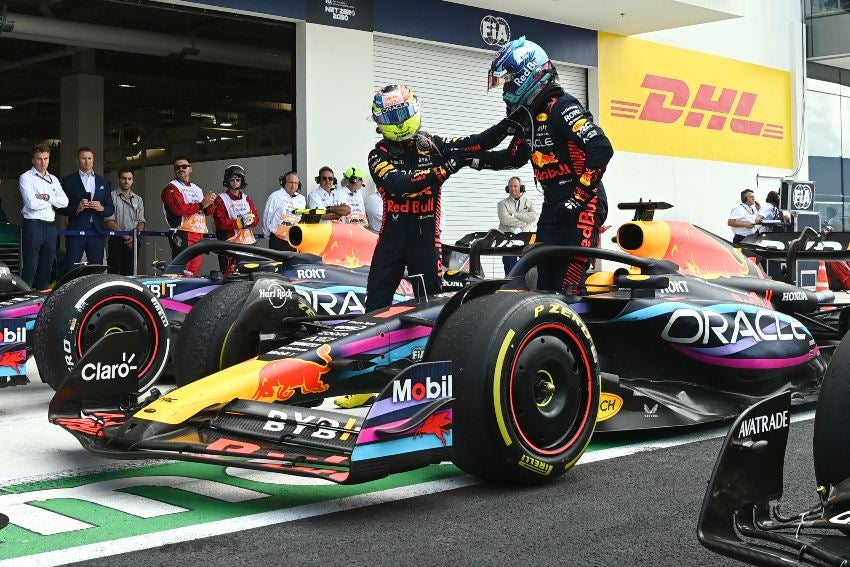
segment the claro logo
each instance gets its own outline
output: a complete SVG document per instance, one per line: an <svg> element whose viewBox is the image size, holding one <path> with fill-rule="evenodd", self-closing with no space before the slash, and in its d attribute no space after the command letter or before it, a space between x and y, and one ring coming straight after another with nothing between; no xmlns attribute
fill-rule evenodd
<svg viewBox="0 0 850 567"><path fill-rule="evenodd" d="M135 352L128 357L127 353L122 353L122 362L113 364L93 363L89 363L83 366L82 371L82 377L84 381L101 380L112 380L118 378L126 378L129 374L131 370L136 370L139 368L134 364Z"/></svg>
<svg viewBox="0 0 850 567"><path fill-rule="evenodd" d="M611 115L615 117L673 124L682 124L687 127L714 130L722 130L726 129L738 134L784 140L784 125L749 120L758 98L759 94L706 84L700 84L693 93L691 87L682 79L646 74L640 86L650 91L643 102L628 101L611 99Z"/></svg>

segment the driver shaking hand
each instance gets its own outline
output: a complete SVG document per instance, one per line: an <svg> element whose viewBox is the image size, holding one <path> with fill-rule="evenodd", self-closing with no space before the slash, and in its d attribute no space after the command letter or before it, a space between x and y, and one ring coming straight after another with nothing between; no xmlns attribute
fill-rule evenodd
<svg viewBox="0 0 850 567"><path fill-rule="evenodd" d="M503 85L503 98L507 106L509 133L516 127L516 133L506 149L474 154L479 160L476 169L516 169L531 160L536 180L543 186L544 199L537 230L537 243L591 247L598 246L600 230L607 216L607 199L601 178L613 154L612 145L600 127L594 123L592 115L571 95L565 92L558 83L557 71L542 47L521 37L502 47L492 62L488 78L488 88ZM584 256L573 256L566 259L560 257L541 261L538 266L538 289L578 294L591 258Z"/></svg>
<svg viewBox="0 0 850 567"><path fill-rule="evenodd" d="M383 137L368 155L369 170L383 201L383 221L369 271L365 308L367 312L390 305L406 269L417 297L425 292L430 295L439 292L439 246L440 194L443 183L463 167L476 165L471 152L492 149L508 135L508 123L504 121L479 134L448 139L421 131L421 117L418 99L406 85L398 84L385 86L373 96L372 117Z"/></svg>

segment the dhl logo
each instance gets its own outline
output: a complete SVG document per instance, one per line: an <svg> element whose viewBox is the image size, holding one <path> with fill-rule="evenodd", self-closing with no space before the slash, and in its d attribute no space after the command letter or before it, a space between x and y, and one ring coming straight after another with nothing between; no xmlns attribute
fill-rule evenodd
<svg viewBox="0 0 850 567"><path fill-rule="evenodd" d="M758 99L759 94L702 83L693 95L687 83L682 79L646 74L640 86L650 91L643 103L614 99L610 99L610 113L614 117L672 124L681 122L686 127L720 130L727 128L734 133L782 140L785 136L783 125L763 122L749 119Z"/></svg>

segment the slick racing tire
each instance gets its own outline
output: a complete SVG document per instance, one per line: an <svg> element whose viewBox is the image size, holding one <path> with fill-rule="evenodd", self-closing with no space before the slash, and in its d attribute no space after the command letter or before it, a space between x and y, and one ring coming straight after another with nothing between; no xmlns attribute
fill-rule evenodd
<svg viewBox="0 0 850 567"><path fill-rule="evenodd" d="M136 346L139 354L138 371L139 376L138 391L143 391L150 387L161 375L168 361L170 342L167 315L157 299L144 285L130 279L114 275L94 274L72 280L51 293L42 306L35 321L33 343L33 354L42 380L56 390L81 358L99 339L110 333L128 331L142 331L142 343Z"/></svg>
<svg viewBox="0 0 850 567"><path fill-rule="evenodd" d="M453 364L453 390L455 401L453 416L453 461L464 471L486 480L514 484L541 484L552 480L571 468L587 447L595 427L600 393L599 365L589 331L577 314L557 295L503 292L479 298L461 306L437 332L428 358L433 361L451 360Z"/></svg>
<svg viewBox="0 0 850 567"><path fill-rule="evenodd" d="M845 335L830 360L822 383L816 408L813 439L813 454L815 474L818 484L823 486L836 485L850 477L850 445L847 441L850 430L850 368L850 335Z"/></svg>
<svg viewBox="0 0 850 567"><path fill-rule="evenodd" d="M228 367L257 356L259 352L260 338L259 334L231 333L232 328L254 285L253 281L241 281L223 285L209 293L197 302L184 321L175 346L175 360L176 380L177 386L183 386ZM306 315L299 307L299 302L289 302L286 311L277 313L282 317Z"/></svg>

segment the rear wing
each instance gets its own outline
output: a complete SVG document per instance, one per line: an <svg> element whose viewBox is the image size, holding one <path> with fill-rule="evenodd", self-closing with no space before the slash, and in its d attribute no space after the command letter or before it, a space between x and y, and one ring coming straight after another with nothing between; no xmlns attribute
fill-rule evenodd
<svg viewBox="0 0 850 567"><path fill-rule="evenodd" d="M484 232L475 232L467 234L453 244L442 243L443 257L443 263L448 270L465 271L477 276L484 277L483 269L480 260L482 255L491 256L520 256L526 247L536 241L536 232L524 232L516 234L506 234L494 229Z"/></svg>
<svg viewBox="0 0 850 567"><path fill-rule="evenodd" d="M767 259L785 260L787 265L786 276L786 282L794 284L797 260L850 261L850 232L828 232L820 233L807 226L802 232L794 233L764 233L751 235L744 238L738 246L748 254L754 254Z"/></svg>

